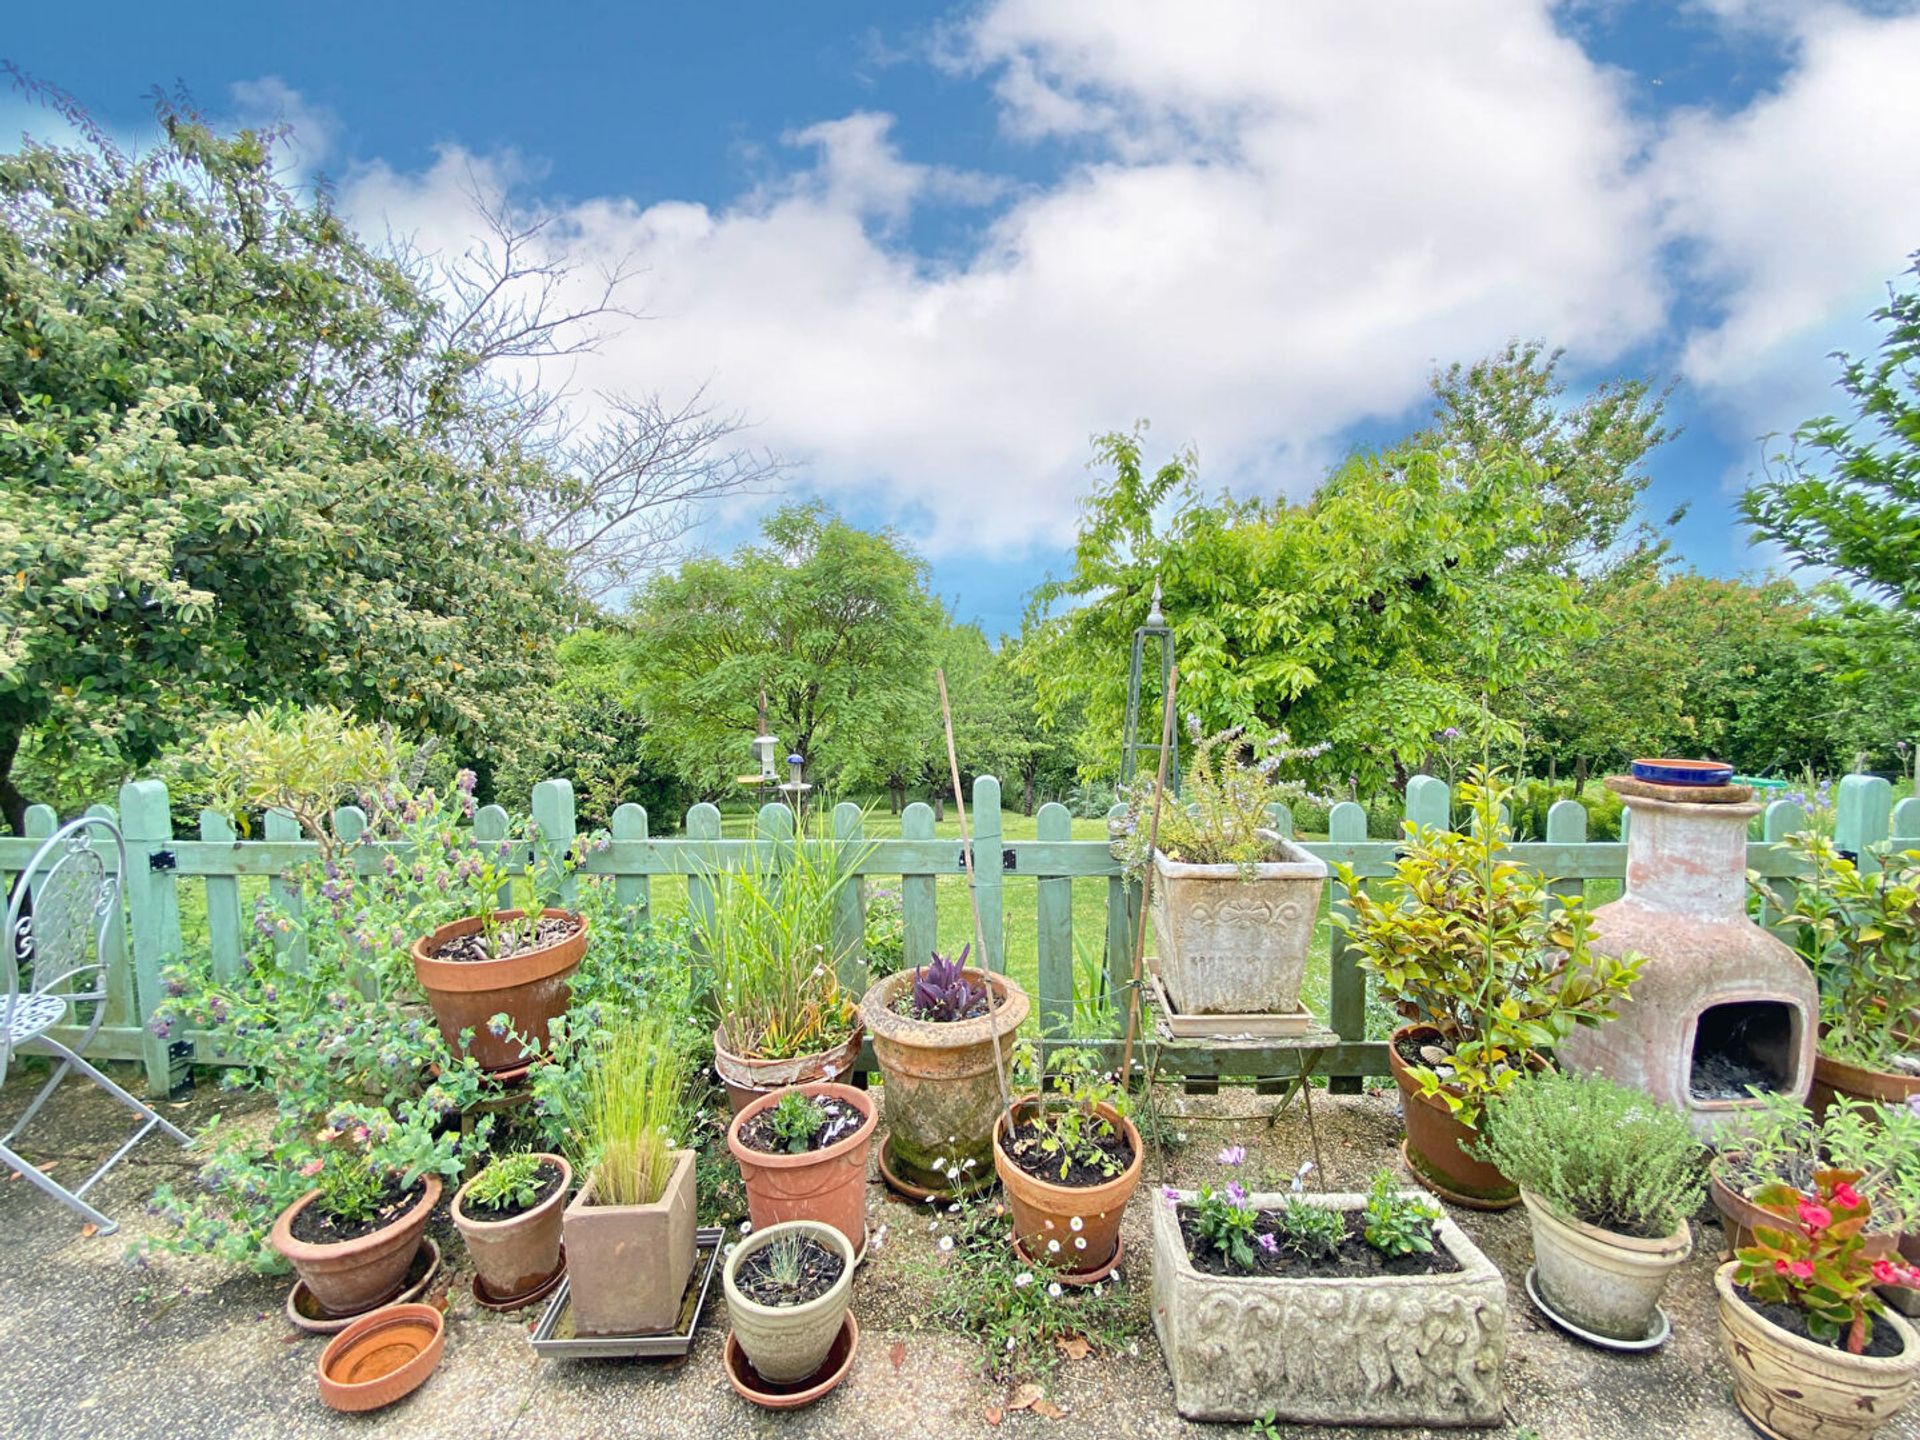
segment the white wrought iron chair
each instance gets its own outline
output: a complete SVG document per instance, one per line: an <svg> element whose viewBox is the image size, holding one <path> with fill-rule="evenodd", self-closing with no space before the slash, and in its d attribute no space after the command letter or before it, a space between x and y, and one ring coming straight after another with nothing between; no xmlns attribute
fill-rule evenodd
<svg viewBox="0 0 1920 1440"><path fill-rule="evenodd" d="M0 1142L0 1160L98 1227L98 1234L112 1233L118 1224L82 1198L156 1126L185 1146L190 1138L81 1057L100 1027L107 1009L109 941L117 941L126 848L119 830L110 820L89 816L64 825L37 850L14 884L0 947L5 953L6 997L0 1025L0 1082L4 1082L16 1050L46 1051L58 1058L51 1076ZM79 1186L71 1191L17 1155L10 1146L71 1069L79 1071L145 1120L145 1124ZM48 1033L68 1019L83 1027L71 1047ZM91 1019L82 1021L79 1011L91 1005ZM22 967L30 968L23 991Z"/></svg>

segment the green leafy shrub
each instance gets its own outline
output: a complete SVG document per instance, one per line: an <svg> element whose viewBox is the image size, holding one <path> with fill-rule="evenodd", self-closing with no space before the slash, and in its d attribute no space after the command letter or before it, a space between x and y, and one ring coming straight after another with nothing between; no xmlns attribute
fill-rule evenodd
<svg viewBox="0 0 1920 1440"><path fill-rule="evenodd" d="M545 1162L539 1154L519 1152L498 1157L481 1170L468 1185L463 1204L475 1209L496 1210L511 1207L525 1208L533 1204L540 1188L539 1171Z"/></svg>
<svg viewBox="0 0 1920 1440"><path fill-rule="evenodd" d="M870 979L876 981L897 972L903 966L905 934L903 897L898 886L872 885L866 890L863 946Z"/></svg>
<svg viewBox="0 0 1920 1440"><path fill-rule="evenodd" d="M1837 1095L1820 1122L1805 1104L1777 1092L1755 1091L1754 1104L1743 1111L1738 1133L1724 1137L1714 1168L1722 1183L1749 1200L1771 1184L1783 1184L1810 1195L1818 1172L1830 1168L1859 1172L1855 1185L1871 1201L1870 1227L1897 1234L1920 1215L1920 1109L1909 1105L1876 1105Z"/></svg>
<svg viewBox="0 0 1920 1440"><path fill-rule="evenodd" d="M1612 1080L1550 1072L1525 1078L1488 1104L1476 1154L1542 1201L1562 1219L1577 1220L1619 1234L1652 1240L1672 1235L1699 1204L1705 1188L1702 1147L1684 1115Z"/></svg>

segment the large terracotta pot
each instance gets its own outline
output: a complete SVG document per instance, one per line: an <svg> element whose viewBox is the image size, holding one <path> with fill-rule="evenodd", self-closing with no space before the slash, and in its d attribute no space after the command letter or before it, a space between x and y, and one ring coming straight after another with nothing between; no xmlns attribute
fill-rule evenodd
<svg viewBox="0 0 1920 1440"><path fill-rule="evenodd" d="M786 1088L818 1082L841 1080L852 1075L864 1040L864 1031L858 1023L847 1038L830 1049L782 1059L767 1059L736 1055L725 1047L721 1030L714 1031L715 1069L726 1091L733 1114L737 1116L752 1102Z"/></svg>
<svg viewBox="0 0 1920 1440"><path fill-rule="evenodd" d="M1723 1159L1717 1158L1709 1166L1709 1194L1720 1216L1728 1254L1755 1244L1753 1232L1757 1225L1767 1225L1779 1228L1780 1217L1772 1216L1723 1180ZM1884 1233L1870 1233L1862 1236L1863 1252L1872 1258L1883 1258L1893 1255L1896 1245L1894 1237Z"/></svg>
<svg viewBox="0 0 1920 1440"><path fill-rule="evenodd" d="M589 940L586 918L550 907L543 915L576 919L579 927L560 942L500 959L476 961L455 961L432 958L435 951L449 940L479 931L483 919L474 915L445 925L413 943L410 951L415 975L427 995L442 1034L453 1053L460 1054L462 1030L472 1029L470 1052L485 1070L513 1069L527 1063L519 1045L509 1037L495 1037L488 1028L489 1019L503 1011L512 1018L513 1029L546 1049L549 1022L566 1011L570 996L567 979L583 960ZM495 912L501 922L521 918L522 910Z"/></svg>
<svg viewBox="0 0 1920 1440"><path fill-rule="evenodd" d="M1899 1315L1888 1313L1876 1318L1875 1326L1893 1326L1905 1347L1898 1355L1883 1357L1855 1356L1791 1333L1771 1323L1743 1301L1731 1280L1737 1264L1729 1261L1715 1272L1722 1351L1732 1371L1736 1404L1763 1433L1784 1440L1865 1440L1908 1404L1920 1379L1920 1335Z"/></svg>
<svg viewBox="0 0 1920 1440"><path fill-rule="evenodd" d="M724 1292L733 1334L760 1379L775 1385L791 1385L808 1379L820 1369L841 1330L851 1296L854 1255L852 1245L837 1228L808 1221L792 1221L752 1234L731 1248L723 1269ZM766 1306L744 1296L736 1285L738 1266L757 1250L789 1234L807 1236L839 1252L844 1263L841 1274L827 1292L806 1303L793 1306Z"/></svg>
<svg viewBox="0 0 1920 1440"><path fill-rule="evenodd" d="M563 1233L567 1250L572 1314L578 1332L594 1334L638 1334L663 1332L675 1326L695 1257L696 1231L694 1151L675 1151L675 1165L658 1200L645 1205L600 1205L593 1203L594 1180L590 1178L564 1212Z"/></svg>
<svg viewBox="0 0 1920 1440"><path fill-rule="evenodd" d="M748 1196L750 1220L755 1231L792 1220L810 1220L833 1226L861 1253L865 1246L865 1199L870 1145L878 1122L874 1101L865 1093L846 1085L818 1082L797 1087L799 1093L813 1097L829 1097L857 1109L865 1119L856 1130L820 1150L798 1154L765 1152L749 1147L740 1138L746 1124L778 1104L783 1092L756 1099L736 1115L727 1134L727 1144L741 1170Z"/></svg>
<svg viewBox="0 0 1920 1440"><path fill-rule="evenodd" d="M1443 1197L1471 1208L1504 1210L1519 1203L1519 1188L1493 1165L1472 1157L1463 1147L1478 1142L1478 1133L1457 1121L1441 1100L1424 1096L1397 1048L1401 1037L1438 1038L1439 1032L1423 1026L1407 1026L1395 1031L1387 1051L1393 1078L1401 1092L1407 1141L1406 1158L1417 1179Z"/></svg>
<svg viewBox="0 0 1920 1440"><path fill-rule="evenodd" d="M1012 1213L1015 1234L1027 1256L1073 1275L1107 1269L1117 1255L1123 1213L1142 1176L1143 1152L1140 1135L1131 1120L1121 1116L1109 1105L1099 1104L1096 1111L1124 1134L1132 1147L1132 1161L1122 1175L1099 1185L1074 1187L1039 1179L1013 1162L1003 1150L1010 1134L1004 1111L995 1122L993 1159ZM1037 1098L1028 1096L1015 1103L1015 1117L1024 1118Z"/></svg>
<svg viewBox="0 0 1920 1440"><path fill-rule="evenodd" d="M1694 1248L1691 1231L1684 1219L1673 1234L1654 1240L1614 1233L1580 1221L1560 1218L1538 1196L1522 1191L1534 1239L1536 1281L1543 1297L1562 1318L1590 1333L1622 1341L1641 1342L1654 1332L1659 1301L1674 1270L1684 1263Z"/></svg>
<svg viewBox="0 0 1920 1440"><path fill-rule="evenodd" d="M332 1315L355 1315L386 1303L400 1292L442 1188L438 1176L423 1176L424 1191L411 1207L381 1229L355 1239L325 1243L306 1242L292 1235L293 1220L320 1195L319 1189L308 1191L279 1215L269 1237L275 1249L293 1265L316 1302Z"/></svg>
<svg viewBox="0 0 1920 1440"><path fill-rule="evenodd" d="M992 1173L992 1131L1011 1077L1013 1037L1030 1010L1028 996L1009 978L970 967L963 974L975 983L991 985L995 1005L988 1015L949 1023L922 1021L900 1013L893 1006L915 983L915 971L909 968L875 983L860 1004L885 1083L884 1094L888 1134L884 1158L889 1182L940 1194L974 1185L974 1177Z"/></svg>
<svg viewBox="0 0 1920 1440"><path fill-rule="evenodd" d="M463 1207L472 1183L468 1181L456 1194L449 1211L486 1290L498 1301L522 1296L538 1289L560 1269L563 1217L573 1176L567 1161L558 1155L542 1153L536 1158L559 1169L561 1180L553 1192L533 1208L502 1220L479 1219Z"/></svg>
<svg viewBox="0 0 1920 1440"><path fill-rule="evenodd" d="M1235 864L1201 865L1176 862L1157 850L1154 855L1155 881L1150 907L1162 981L1175 1008L1186 1015L1279 1013L1295 1011L1328 866L1295 843L1275 835L1272 845L1285 859L1254 866L1251 877Z"/></svg>
<svg viewBox="0 0 1920 1440"><path fill-rule="evenodd" d="M1875 1070L1841 1061L1816 1051L1811 1090L1807 1102L1817 1118L1823 1120L1835 1096L1840 1095L1872 1104L1906 1104L1914 1095L1920 1095L1920 1077Z"/></svg>

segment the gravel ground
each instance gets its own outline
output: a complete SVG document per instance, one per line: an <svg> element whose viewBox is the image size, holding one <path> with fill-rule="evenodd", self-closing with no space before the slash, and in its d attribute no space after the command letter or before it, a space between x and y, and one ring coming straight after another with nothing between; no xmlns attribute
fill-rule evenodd
<svg viewBox="0 0 1920 1440"><path fill-rule="evenodd" d="M982 1380L977 1342L931 1326L928 1282L913 1257L938 1265L928 1207L900 1203L875 1182L868 1195L878 1245L855 1282L863 1342L852 1376L837 1392L804 1411L769 1415L735 1398L720 1368L725 1313L717 1291L691 1357L679 1363L541 1361L525 1342L536 1311L503 1318L477 1308L467 1290L459 1243L442 1217L434 1229L454 1269L445 1360L422 1390L381 1414L345 1418L321 1406L312 1377L321 1342L291 1328L281 1310L288 1282L164 1256L143 1267L127 1260L127 1245L154 1224L143 1205L154 1184L189 1177L190 1157L151 1137L94 1194L122 1224L118 1235L85 1237L69 1215L20 1179L0 1184L0 1430L7 1437L182 1435L253 1437L368 1435L474 1440L537 1436L718 1440L739 1436L838 1437L1005 1436L1123 1440L1249 1433L1180 1421L1146 1314L1147 1201L1137 1198L1128 1215L1123 1271L1139 1333L1123 1350L1061 1364L1047 1392L1061 1419L1015 1410L991 1425L989 1409L1006 1405L1006 1388ZM1711 1279L1721 1235L1710 1218L1698 1223L1699 1246L1665 1300L1676 1334L1661 1352L1639 1358L1602 1353L1566 1340L1535 1313L1521 1286L1531 1248L1522 1214L1454 1214L1508 1278L1510 1320L1506 1425L1479 1433L1519 1440L1741 1440L1752 1434L1734 1408L1717 1352ZM1158 1096L1168 1143L1149 1156L1148 1183L1188 1184L1218 1175L1214 1154L1231 1139L1250 1148L1247 1178L1283 1182L1314 1149L1297 1106L1270 1128L1272 1100L1239 1090L1203 1098L1164 1088ZM1398 1165L1398 1100L1389 1092L1315 1099L1321 1175L1328 1189L1360 1188L1380 1165ZM26 1135L25 1154L74 1184L126 1134L122 1112L89 1087L69 1082ZM234 1103L205 1086L167 1114L189 1131ZM1434 1433L1286 1427L1284 1433L1338 1440ZM1883 1440L1920 1440L1920 1409L1883 1428ZM0 1109L9 1118L26 1102L28 1077L16 1071Z"/></svg>

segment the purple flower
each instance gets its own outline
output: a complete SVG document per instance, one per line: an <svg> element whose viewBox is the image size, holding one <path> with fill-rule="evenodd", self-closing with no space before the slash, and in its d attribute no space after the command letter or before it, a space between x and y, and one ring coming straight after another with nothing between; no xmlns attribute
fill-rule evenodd
<svg viewBox="0 0 1920 1440"><path fill-rule="evenodd" d="M1223 1149L1217 1157L1218 1163L1224 1166L1238 1166L1244 1163L1247 1153L1243 1145L1232 1145Z"/></svg>
<svg viewBox="0 0 1920 1440"><path fill-rule="evenodd" d="M1278 1247L1277 1237L1270 1233L1262 1233L1256 1237L1256 1244L1269 1255L1277 1253Z"/></svg>
<svg viewBox="0 0 1920 1440"><path fill-rule="evenodd" d="M1234 1207L1244 1209L1247 1205L1247 1191L1237 1182L1229 1182L1225 1187L1225 1193L1228 1200Z"/></svg>
<svg viewBox="0 0 1920 1440"><path fill-rule="evenodd" d="M462 794L472 796L477 783L477 774L470 769L463 768L456 774L456 787Z"/></svg>
<svg viewBox="0 0 1920 1440"><path fill-rule="evenodd" d="M1170 1206L1177 1205L1179 1198L1179 1192L1175 1187L1168 1185L1161 1188L1161 1196ZM1920 1096L1916 1096L1915 1100L1920 1102ZM1915 1107L1920 1109L1920 1104Z"/></svg>
<svg viewBox="0 0 1920 1440"><path fill-rule="evenodd" d="M172 1028L170 1020L157 1016L149 1022L149 1029L155 1037L164 1040L168 1038Z"/></svg>
<svg viewBox="0 0 1920 1440"><path fill-rule="evenodd" d="M1461 732L1457 727L1449 726L1441 730L1439 738L1445 742L1451 742L1460 739Z"/></svg>

